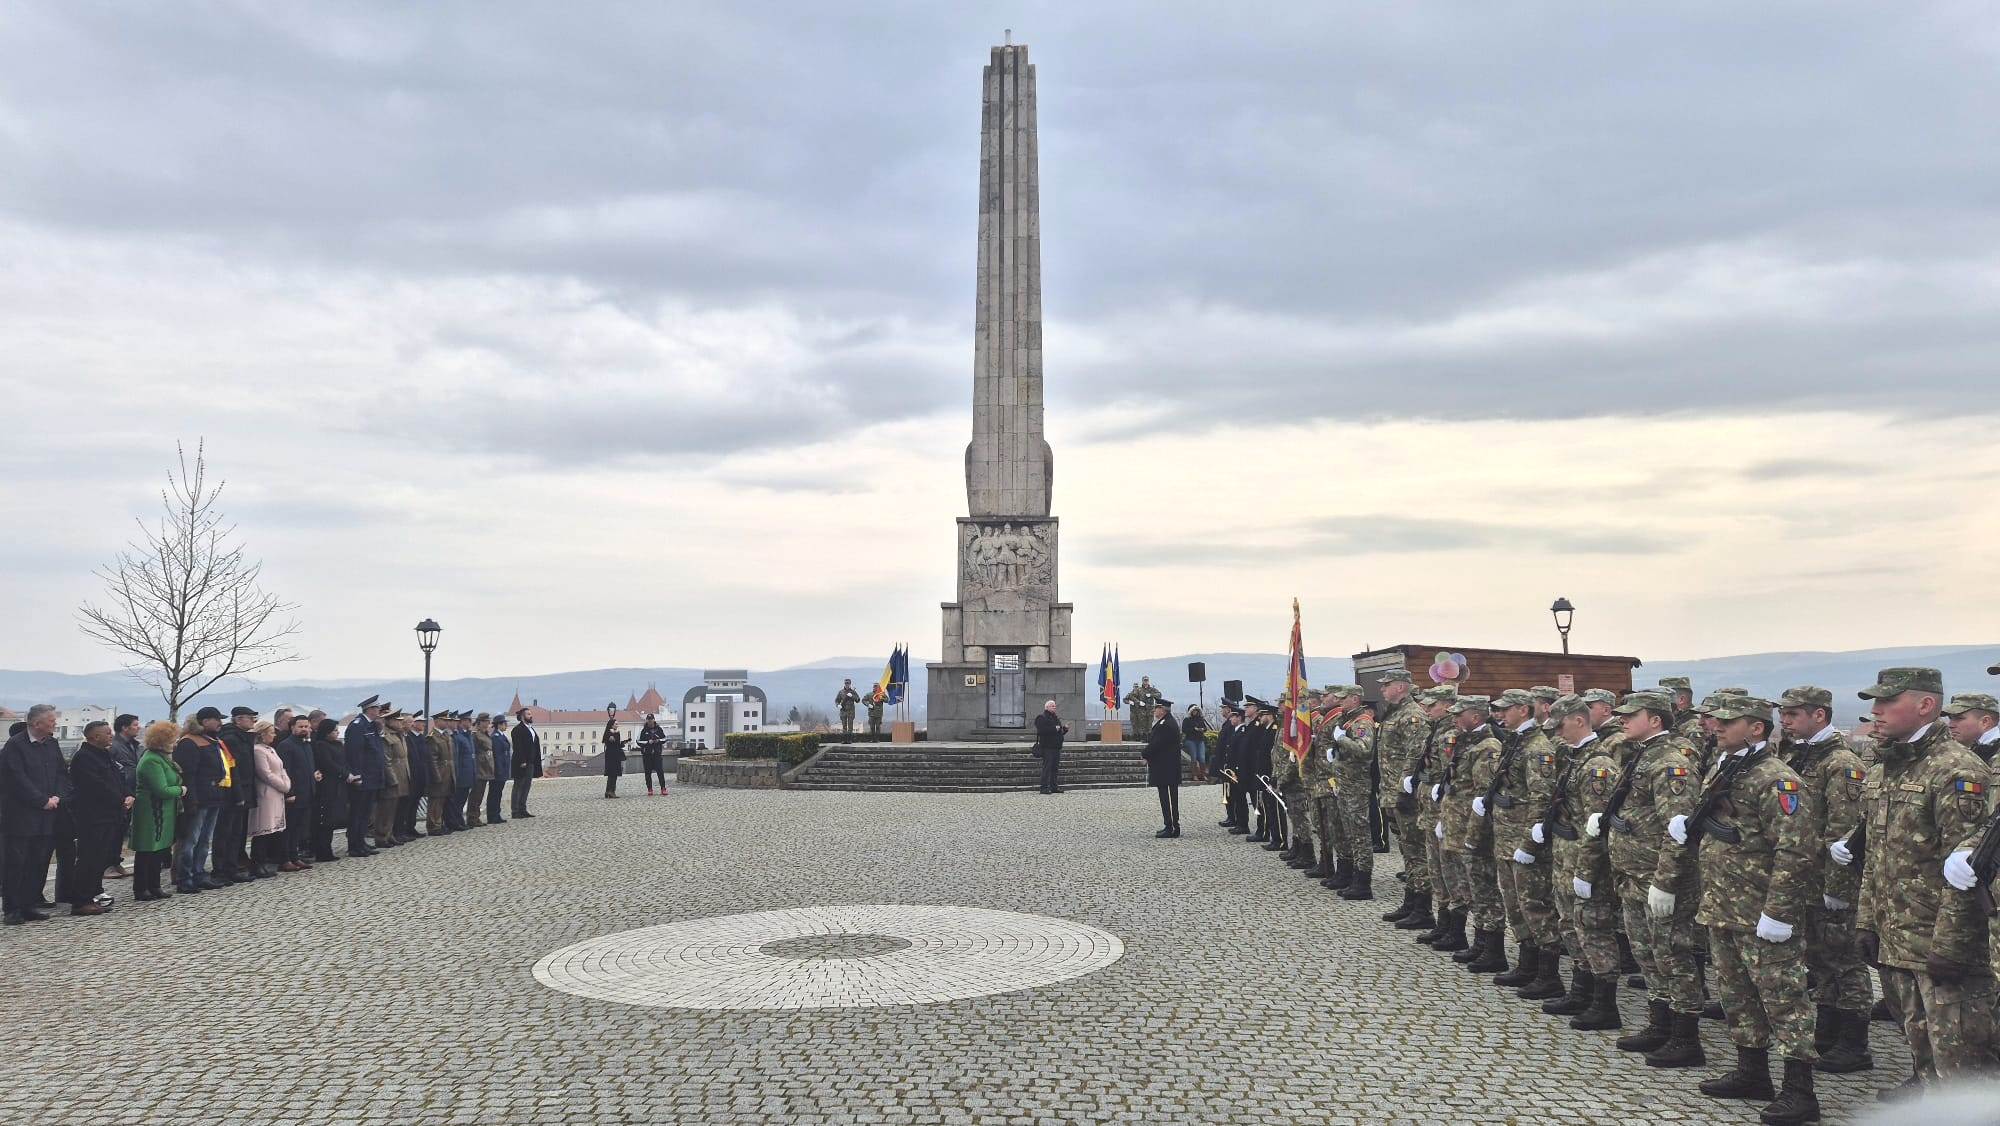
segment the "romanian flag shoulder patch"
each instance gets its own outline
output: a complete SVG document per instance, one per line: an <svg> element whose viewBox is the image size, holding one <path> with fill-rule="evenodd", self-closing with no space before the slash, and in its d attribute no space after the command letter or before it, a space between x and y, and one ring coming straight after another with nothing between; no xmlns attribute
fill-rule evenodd
<svg viewBox="0 0 2000 1126"><path fill-rule="evenodd" d="M1983 794L1987 791L1984 783L1968 779L1959 779L1954 782L1953 787L1957 792L1975 795Z"/></svg>
<svg viewBox="0 0 2000 1126"><path fill-rule="evenodd" d="M1797 793L1801 788L1800 783L1795 779L1779 779L1774 784L1775 789L1781 793Z"/></svg>
<svg viewBox="0 0 2000 1126"><path fill-rule="evenodd" d="M1603 767L1593 768L1592 773L1593 779L1608 779L1615 776L1616 771L1610 768Z"/></svg>
<svg viewBox="0 0 2000 1126"><path fill-rule="evenodd" d="M1686 766L1670 766L1667 772L1669 777L1674 777L1676 778L1689 776L1692 772L1690 768Z"/></svg>
<svg viewBox="0 0 2000 1126"><path fill-rule="evenodd" d="M1849 769L1844 771L1847 780L1851 782L1858 783L1864 782L1866 777L1866 771L1859 769Z"/></svg>

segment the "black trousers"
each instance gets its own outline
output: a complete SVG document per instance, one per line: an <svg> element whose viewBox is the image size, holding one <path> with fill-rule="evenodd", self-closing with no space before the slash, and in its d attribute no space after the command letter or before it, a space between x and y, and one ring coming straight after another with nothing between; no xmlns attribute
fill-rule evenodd
<svg viewBox="0 0 2000 1126"><path fill-rule="evenodd" d="M4 910L9 914L33 909L40 903L50 864L55 852L56 840L54 834L25 836L10 834L6 841L7 855L4 888Z"/></svg>
<svg viewBox="0 0 2000 1126"><path fill-rule="evenodd" d="M1236 826L1248 827L1248 794L1244 786L1239 783L1227 783L1226 814L1229 823Z"/></svg>
<svg viewBox="0 0 2000 1126"><path fill-rule="evenodd" d="M134 875L134 891L143 891L157 894L162 892L161 876L168 863L168 850L161 850L154 852L135 852Z"/></svg>
<svg viewBox="0 0 2000 1126"><path fill-rule="evenodd" d="M507 779L498 775L489 782L486 797L486 820L490 823L496 823L506 820L502 815L502 795Z"/></svg>
<svg viewBox="0 0 2000 1126"><path fill-rule="evenodd" d="M1178 829L1180 824L1179 807L1179 784L1162 784L1156 786L1163 819L1164 827L1171 830Z"/></svg>
<svg viewBox="0 0 2000 1126"><path fill-rule="evenodd" d="M397 801L394 818L394 836L405 839L413 839L416 834L416 823L420 796L413 793L400 796Z"/></svg>
<svg viewBox="0 0 2000 1126"><path fill-rule="evenodd" d="M659 788L665 790L667 782L664 765L664 755L659 753L642 753L643 768L649 789L653 786L655 776L657 775Z"/></svg>
<svg viewBox="0 0 2000 1126"><path fill-rule="evenodd" d="M313 859L322 861L336 859L332 845L335 829L330 820L315 818L311 832L311 850Z"/></svg>
<svg viewBox="0 0 2000 1126"><path fill-rule="evenodd" d="M291 804L287 812L287 826L283 836L283 859L294 861L310 858L314 811L311 802L302 802Z"/></svg>
<svg viewBox="0 0 2000 1126"><path fill-rule="evenodd" d="M367 834L371 826L372 814L379 792L375 789L365 789L357 785L349 787L349 814L346 835L349 855L368 852Z"/></svg>
<svg viewBox="0 0 2000 1126"><path fill-rule="evenodd" d="M608 774L604 777L606 782L605 791L605 797L615 797L618 783L621 774Z"/></svg>
<svg viewBox="0 0 2000 1126"><path fill-rule="evenodd" d="M81 825L77 828L74 840L74 858L68 870L69 885L58 898L73 905L87 904L104 892L103 876L119 852L119 824L115 822L108 824Z"/></svg>
<svg viewBox="0 0 2000 1126"><path fill-rule="evenodd" d="M513 815L519 816L527 812L527 802L533 779L532 775L523 774L515 776L512 806Z"/></svg>
<svg viewBox="0 0 2000 1126"><path fill-rule="evenodd" d="M230 805L224 807L219 815L212 850L217 876L233 875L244 866L242 861L247 845L248 810L242 806Z"/></svg>
<svg viewBox="0 0 2000 1126"><path fill-rule="evenodd" d="M1051 792L1060 787L1060 770L1061 748L1044 748L1041 753L1041 791Z"/></svg>

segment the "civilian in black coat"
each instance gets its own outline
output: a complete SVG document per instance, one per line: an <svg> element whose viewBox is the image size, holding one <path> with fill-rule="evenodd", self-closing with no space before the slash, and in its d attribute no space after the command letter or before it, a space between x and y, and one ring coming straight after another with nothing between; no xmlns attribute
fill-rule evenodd
<svg viewBox="0 0 2000 1126"><path fill-rule="evenodd" d="M283 846L284 860L293 866L309 866L316 819L318 774L312 744L312 724L308 716L298 715L289 721L286 735L275 747L285 768L290 787L287 797L287 814Z"/></svg>
<svg viewBox="0 0 2000 1126"><path fill-rule="evenodd" d="M247 882L258 877L258 869L249 859L249 818L257 802L255 755L256 739L254 733L258 713L247 707L232 708L230 721L218 735L227 748L233 763L229 797L218 817L213 850L217 878L226 882Z"/></svg>
<svg viewBox="0 0 2000 1126"><path fill-rule="evenodd" d="M69 781L55 733L57 710L49 704L30 708L25 728L0 747L0 824L4 824L7 856L4 889L4 920L9 925L46 919L36 908L43 903L42 894L55 848L58 811L70 796Z"/></svg>
<svg viewBox="0 0 2000 1126"><path fill-rule="evenodd" d="M339 723L331 718L321 719L314 729L312 747L314 765L321 777L316 787L312 837L313 859L320 862L330 862L338 859L331 848L334 831L346 825L349 813L348 806L349 787L354 776L349 773L343 740L339 736Z"/></svg>
<svg viewBox="0 0 2000 1126"><path fill-rule="evenodd" d="M1172 722L1171 701L1157 700L1153 706L1153 719L1142 754L1147 764L1148 782L1158 793L1163 820L1163 829L1155 835L1160 838L1176 838L1180 836L1179 809L1179 791L1182 780L1182 761L1183 747L1180 729Z"/></svg>
<svg viewBox="0 0 2000 1126"><path fill-rule="evenodd" d="M103 875L118 852L122 825L134 798L131 785L111 755L112 731L109 722L95 721L85 726L83 742L68 766L71 796L62 806L74 834L75 859L68 867L68 886L59 889L59 897L70 904L72 915L85 916L103 914L108 908L96 901L104 894Z"/></svg>
<svg viewBox="0 0 2000 1126"><path fill-rule="evenodd" d="M608 720L601 741L604 759L603 770L606 781L605 798L616 798L617 781L622 775L627 756L624 746L624 738L613 720Z"/></svg>
<svg viewBox="0 0 2000 1126"><path fill-rule="evenodd" d="M1060 761L1064 738L1068 730L1057 712L1056 700L1047 700L1043 710L1035 717L1036 739L1033 752L1041 759L1041 794L1061 793L1060 780Z"/></svg>
<svg viewBox="0 0 2000 1126"><path fill-rule="evenodd" d="M528 709L523 708L517 715L519 722L511 734L513 788L512 815L516 817L534 817L527 810L527 799L532 781L543 776L544 763L538 734L533 730Z"/></svg>

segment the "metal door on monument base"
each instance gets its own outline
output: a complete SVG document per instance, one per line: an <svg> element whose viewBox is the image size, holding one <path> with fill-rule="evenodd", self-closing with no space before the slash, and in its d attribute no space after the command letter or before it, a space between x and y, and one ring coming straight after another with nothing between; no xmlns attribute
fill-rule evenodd
<svg viewBox="0 0 2000 1126"><path fill-rule="evenodd" d="M987 725L991 728L1025 728L1025 674L1023 666L1023 655L1019 652L997 652L989 655Z"/></svg>

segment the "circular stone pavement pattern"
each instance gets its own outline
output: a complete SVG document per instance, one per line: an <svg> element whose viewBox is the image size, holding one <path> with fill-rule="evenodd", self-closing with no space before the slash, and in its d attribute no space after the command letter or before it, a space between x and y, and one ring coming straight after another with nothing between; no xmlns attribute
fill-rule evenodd
<svg viewBox="0 0 2000 1126"><path fill-rule="evenodd" d="M741 1010L875 1007L934 1003L1046 986L1097 971L1122 957L1122 941L1104 930L1067 920L1012 912L949 906L857 905L796 908L707 918L609 934L556 950L535 964L534 973L544 985L576 995L645 1007Z"/></svg>

